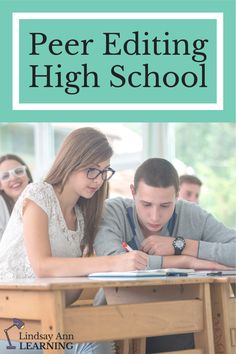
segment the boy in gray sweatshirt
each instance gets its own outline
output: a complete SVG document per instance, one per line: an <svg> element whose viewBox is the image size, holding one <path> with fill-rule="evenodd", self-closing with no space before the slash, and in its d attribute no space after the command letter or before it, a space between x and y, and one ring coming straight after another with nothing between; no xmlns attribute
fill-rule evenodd
<svg viewBox="0 0 236 354"><path fill-rule="evenodd" d="M126 252L122 247L123 240L132 248L141 250L149 255L149 269L173 267L178 268L211 269L223 269L227 267L236 267L236 231L225 226L211 215L196 204L177 199L179 187L179 178L173 165L165 159L152 158L147 160L137 169L131 191L134 199L114 198L107 201L100 227L95 240L95 250L97 255L109 255Z"/></svg>
<svg viewBox="0 0 236 354"><path fill-rule="evenodd" d="M236 266L236 231L225 226L211 215L196 204L181 200L177 200L179 188L179 177L173 165L165 159L157 158L150 158L139 166L134 177L134 184L130 186L133 199L116 198L107 200L101 224L95 240L95 251L97 255L111 255L126 252L122 246L122 242L126 242L131 248L141 250L149 255L149 268L186 268L218 270ZM156 343L159 351L181 350L193 347L193 336L188 335L168 336L151 339L147 342L148 351L156 350Z"/></svg>

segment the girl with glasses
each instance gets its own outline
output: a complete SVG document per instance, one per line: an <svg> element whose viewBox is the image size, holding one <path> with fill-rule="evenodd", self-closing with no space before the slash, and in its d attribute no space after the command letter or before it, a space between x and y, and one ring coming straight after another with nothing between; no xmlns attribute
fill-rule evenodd
<svg viewBox="0 0 236 354"><path fill-rule="evenodd" d="M14 206L18 198L27 185L33 181L32 176L28 167L22 159L16 155L12 154L8 154L0 157L0 240L5 229L11 214Z"/></svg>
<svg viewBox="0 0 236 354"><path fill-rule="evenodd" d="M0 244L0 278L64 277L69 276L85 276L92 272L115 271L125 271L145 269L147 265L147 255L139 251L135 251L120 255L95 257L93 250L93 244L100 220L107 191L107 180L111 178L115 171L110 166L110 159L113 152L104 134L92 128L81 128L74 131L67 137L62 145L48 174L43 182L33 183L24 190L17 202ZM70 353L102 354L113 353L111 343L78 344ZM67 298L68 302L75 300L78 294L70 293Z"/></svg>

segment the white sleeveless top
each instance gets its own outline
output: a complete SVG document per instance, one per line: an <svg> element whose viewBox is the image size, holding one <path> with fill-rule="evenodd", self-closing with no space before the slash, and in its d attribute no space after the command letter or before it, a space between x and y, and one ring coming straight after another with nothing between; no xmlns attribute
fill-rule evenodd
<svg viewBox="0 0 236 354"><path fill-rule="evenodd" d="M16 203L7 226L0 242L0 279L32 278L35 277L27 255L24 244L22 214L22 208L25 199L29 199L35 202L48 216L48 222L49 228L48 232L51 248L52 256L63 257L80 257L81 255L80 243L84 235L84 221L82 213L78 206L75 207L75 211L77 220L77 230L73 231L69 230L64 219L59 202L52 186L46 182L30 183L20 196Z"/></svg>

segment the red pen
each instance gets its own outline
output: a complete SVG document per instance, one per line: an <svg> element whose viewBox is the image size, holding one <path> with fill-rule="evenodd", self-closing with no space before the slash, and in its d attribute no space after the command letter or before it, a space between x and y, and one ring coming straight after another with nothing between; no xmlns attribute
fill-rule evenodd
<svg viewBox="0 0 236 354"><path fill-rule="evenodd" d="M128 252L133 251L133 250L126 242L122 242L122 247Z"/></svg>

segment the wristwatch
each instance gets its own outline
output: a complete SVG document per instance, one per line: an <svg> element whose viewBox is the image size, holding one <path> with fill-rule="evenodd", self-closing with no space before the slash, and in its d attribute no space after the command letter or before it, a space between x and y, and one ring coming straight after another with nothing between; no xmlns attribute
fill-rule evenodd
<svg viewBox="0 0 236 354"><path fill-rule="evenodd" d="M177 237L173 240L172 244L174 248L175 255L181 255L184 248L185 248L186 244L186 242L184 238L182 237Z"/></svg>

